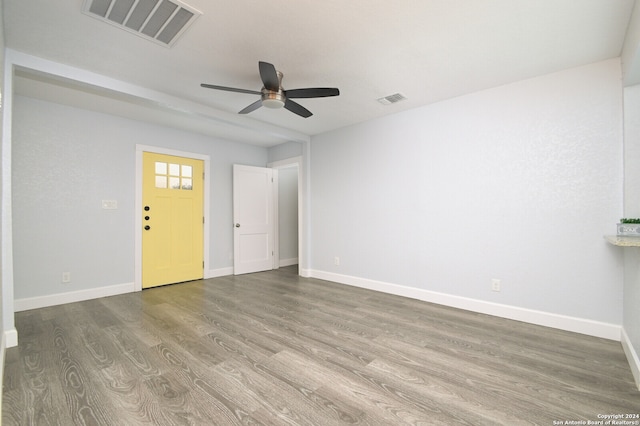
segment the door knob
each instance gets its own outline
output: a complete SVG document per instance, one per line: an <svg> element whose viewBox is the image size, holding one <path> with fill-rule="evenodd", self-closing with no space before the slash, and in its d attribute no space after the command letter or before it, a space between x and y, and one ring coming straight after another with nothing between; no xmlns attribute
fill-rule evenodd
<svg viewBox="0 0 640 426"><path fill-rule="evenodd" d="M143 228L148 231L149 230L152 228L148 225L147 225Z"/></svg>
<svg viewBox="0 0 640 426"><path fill-rule="evenodd" d="M144 209L145 211L149 211L150 209L150 207L149 206L145 206Z"/></svg>
<svg viewBox="0 0 640 426"><path fill-rule="evenodd" d="M238 224L237 222L235 225L236 228L239 228L240 226L239 222Z"/></svg>
<svg viewBox="0 0 640 426"><path fill-rule="evenodd" d="M150 221L150 217L149 216L145 216L145 218L144 219L148 221L149 219Z"/></svg>

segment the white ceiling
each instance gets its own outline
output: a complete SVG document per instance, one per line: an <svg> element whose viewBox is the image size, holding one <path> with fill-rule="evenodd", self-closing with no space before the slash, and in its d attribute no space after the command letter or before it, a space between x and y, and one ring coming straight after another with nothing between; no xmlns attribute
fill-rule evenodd
<svg viewBox="0 0 640 426"><path fill-rule="evenodd" d="M283 86L287 89L306 87L339 87L340 97L297 100L315 114L306 120L285 110L260 109L238 119L248 124L264 122L310 136L389 114L516 81L620 56L635 0L399 0L394 2L377 0L234 0L182 0L203 13L173 47L166 48L81 13L83 0L2 0L4 10L5 40L7 48L96 73L189 101L210 109L235 113L256 100L257 96L200 88L200 82L256 90L262 87L258 72L258 60L271 62L284 73ZM37 73L20 72L17 79L16 92L80 105L79 95L104 96L100 91ZM175 126L266 146L281 143L281 139L250 134L222 128L201 111L194 115L183 111L175 117ZM107 96L107 100L90 102L92 108L110 110L136 118L136 111L142 111L140 119L168 123L167 112L122 96ZM409 99L384 107L376 99L399 92Z"/></svg>

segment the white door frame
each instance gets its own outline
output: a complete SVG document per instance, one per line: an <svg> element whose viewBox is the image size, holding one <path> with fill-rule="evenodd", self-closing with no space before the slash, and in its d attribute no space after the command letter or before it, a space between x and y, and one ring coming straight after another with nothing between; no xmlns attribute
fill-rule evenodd
<svg viewBox="0 0 640 426"><path fill-rule="evenodd" d="M298 205L298 265L299 275L303 275L302 261L303 262L302 252L305 245L303 221L304 204L303 181L303 172L302 168L303 160L302 156L295 157L273 162L267 164L267 167L276 169L285 168L296 167L298 172L297 177ZM274 207L275 213L274 224L275 228L274 239L274 269L279 268L279 240L278 209L278 202L277 183L274 187Z"/></svg>
<svg viewBox="0 0 640 426"><path fill-rule="evenodd" d="M135 192L135 219L134 223L135 229L135 241L134 245L135 265L134 291L142 291L142 285L142 208L143 160L143 152L149 152L195 159L204 161L204 171L205 175L204 184L203 214L205 219L203 230L203 255L204 259L203 276L206 280L209 276L210 219L210 159L209 155L194 153L152 146L137 144L136 149Z"/></svg>

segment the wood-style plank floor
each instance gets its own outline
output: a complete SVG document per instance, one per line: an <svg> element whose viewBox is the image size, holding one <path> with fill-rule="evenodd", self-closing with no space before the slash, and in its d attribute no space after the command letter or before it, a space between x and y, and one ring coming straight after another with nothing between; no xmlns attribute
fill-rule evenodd
<svg viewBox="0 0 640 426"><path fill-rule="evenodd" d="M620 343L463 311L319 280L297 277L295 266L274 271L235 277L225 277L152 289L137 293L17 313L16 320L20 345L7 351L4 378L2 421L4 425L232 425L239 424L292 425L517 425L524 424L553 425L555 421L597 421L599 414L640 413L640 397Z"/></svg>

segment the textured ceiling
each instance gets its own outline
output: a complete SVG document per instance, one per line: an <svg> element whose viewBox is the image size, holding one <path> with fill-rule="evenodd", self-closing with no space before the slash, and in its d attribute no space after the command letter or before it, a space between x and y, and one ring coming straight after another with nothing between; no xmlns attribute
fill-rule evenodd
<svg viewBox="0 0 640 426"><path fill-rule="evenodd" d="M223 111L235 113L256 100L254 95L224 92L201 88L201 82L255 90L262 86L258 73L258 60L270 62L284 73L283 86L287 89L303 87L338 87L342 94L336 98L302 99L298 101L315 114L310 119L301 118L285 110L258 109L242 119L251 124L255 120L312 135L465 94L553 72L620 56L634 0L401 0L393 2L376 0L324 1L301 0L237 1L189 0L184 2L204 13L171 49L164 47L90 17L82 13L83 0L3 0L6 44L8 48L60 63L77 67ZM62 102L65 95L42 87L57 81L22 73L18 79L18 92L33 96L55 96ZM380 105L375 99L400 92L409 99L389 106ZM203 116L188 118L199 132L194 123Z"/></svg>

